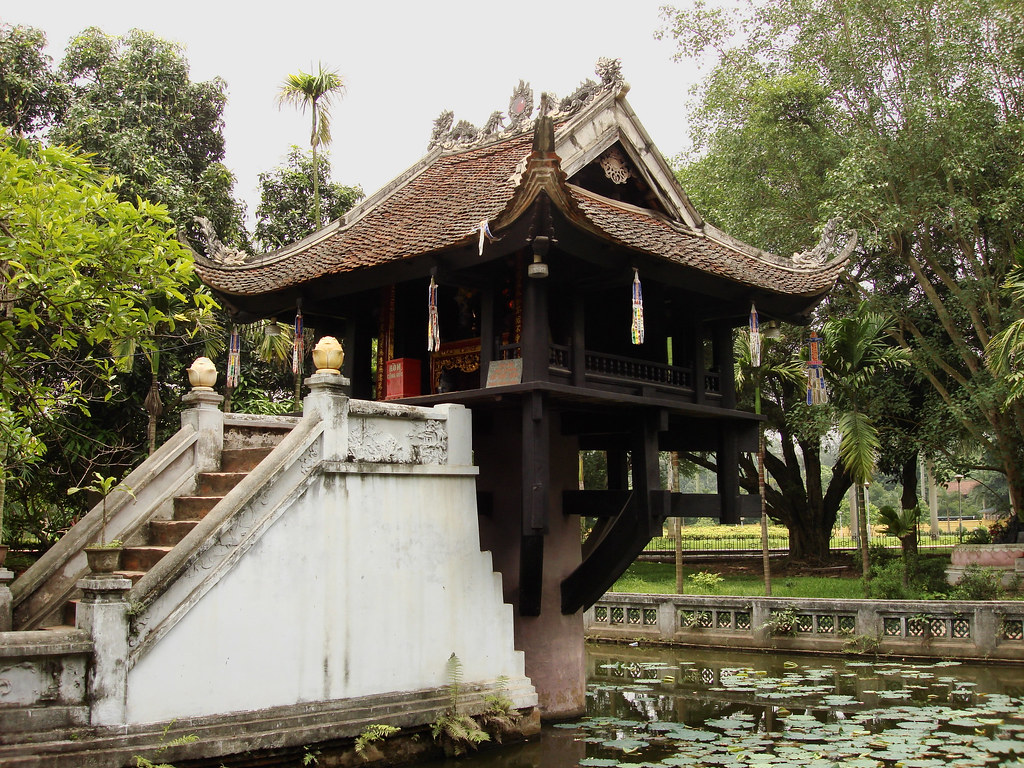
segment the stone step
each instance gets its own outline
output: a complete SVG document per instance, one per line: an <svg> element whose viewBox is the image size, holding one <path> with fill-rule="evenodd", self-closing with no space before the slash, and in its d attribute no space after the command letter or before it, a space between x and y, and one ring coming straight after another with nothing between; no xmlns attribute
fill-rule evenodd
<svg viewBox="0 0 1024 768"><path fill-rule="evenodd" d="M150 545L146 546L140 546L126 547L122 552L120 571L139 571L144 572L150 569L165 555L171 550L172 546L161 546Z"/></svg>
<svg viewBox="0 0 1024 768"><path fill-rule="evenodd" d="M214 472L209 473L199 473L195 496L224 496L238 484L248 474L245 472Z"/></svg>
<svg viewBox="0 0 1024 768"><path fill-rule="evenodd" d="M174 510L173 519L177 521L191 520L196 521L203 519L208 512L221 500L221 496L180 496L173 499Z"/></svg>
<svg viewBox="0 0 1024 768"><path fill-rule="evenodd" d="M179 543L197 524L198 520L152 520L149 524L149 540L147 544L161 546L173 546Z"/></svg>
<svg viewBox="0 0 1024 768"><path fill-rule="evenodd" d="M221 473L247 473L256 467L273 449L269 447L261 448L233 449L226 449L222 451L221 460Z"/></svg>

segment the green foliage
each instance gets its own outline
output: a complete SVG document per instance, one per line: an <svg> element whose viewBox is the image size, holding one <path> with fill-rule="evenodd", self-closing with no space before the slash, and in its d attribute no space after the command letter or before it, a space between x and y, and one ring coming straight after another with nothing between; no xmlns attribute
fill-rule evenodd
<svg viewBox="0 0 1024 768"><path fill-rule="evenodd" d="M459 756L466 753L470 749L476 749L479 744L490 740L490 736L473 718L458 711L459 692L462 679L462 663L453 651L446 664L446 670L449 681L449 707L435 719L431 726L431 731L434 741L442 746L448 755Z"/></svg>
<svg viewBox="0 0 1024 768"><path fill-rule="evenodd" d="M164 729L163 733L160 740L161 745L155 752L154 759L159 759L160 755L170 748L196 742L200 739L194 734L187 734L169 741L166 740L169 731L176 721L171 721ZM135 768L175 768L175 766L165 763L157 763L143 756L136 755L132 757L135 761Z"/></svg>
<svg viewBox="0 0 1024 768"><path fill-rule="evenodd" d="M503 676L498 679L499 687L497 693L485 696L486 709L476 719L482 728L493 738L495 742L501 744L505 736L515 733L521 717L514 704L505 694L507 678Z"/></svg>
<svg viewBox="0 0 1024 768"><path fill-rule="evenodd" d="M164 204L180 230L198 243L195 216L206 216L226 242L246 243L242 208L231 195L234 178L224 165L223 111L226 104L225 83L219 78L195 84L189 77L189 64L180 46L138 29L121 36L109 35L92 26L70 41L57 73L70 88L69 105L50 135L55 142L76 146L96 155L96 161L117 175L117 191L124 200L140 198Z"/></svg>
<svg viewBox="0 0 1024 768"><path fill-rule="evenodd" d="M267 250L276 249L297 241L318 229L312 185L314 172L313 156L293 146L286 158L285 164L259 175L261 201L256 211L255 237L261 247ZM340 218L364 196L361 187L349 187L330 181L330 164L327 156L318 156L317 161L317 175L321 205L329 220Z"/></svg>
<svg viewBox="0 0 1024 768"><path fill-rule="evenodd" d="M312 164L314 168L319 169L317 149L322 144L329 144L331 140L330 125L330 109L333 99L344 92L344 82L338 73L329 69L325 70L320 62L317 73L313 74L300 71L296 74L287 75L278 93L278 105L288 104L300 107L304 113L307 107L311 110L311 129L310 144L312 152ZM321 207L319 189L319 173L312 173L313 194L314 230L319 229L322 225Z"/></svg>
<svg viewBox="0 0 1024 768"><path fill-rule="evenodd" d="M307 746L303 748L302 766L317 765L319 764L320 750L311 749Z"/></svg>
<svg viewBox="0 0 1024 768"><path fill-rule="evenodd" d="M859 245L842 293L833 295L827 309L840 318L852 303L866 298L874 311L897 320L889 335L914 364L894 381L870 381L871 399L861 398L856 409L878 425L880 446L893 452L889 464L903 463L917 451L933 456L958 453L967 441L979 454L979 466L999 466L1008 478L1014 510L1024 516L1024 409L1006 404L1020 391L1019 367L1011 364L1024 334L1018 261L1024 213L1024 156L1018 151L1024 126L1023 5L996 0L935 0L927 3L887 0L872 3L778 1L773 3L747 2L711 12L702 2L666 11L664 34L677 39L680 57L709 57L712 67L702 87L694 126L694 155L680 173L691 197L711 222L759 246L785 254L798 250L807 230L839 215L859 233ZM848 467L864 469L867 455L847 452Z"/></svg>
<svg viewBox="0 0 1024 768"><path fill-rule="evenodd" d="M15 134L30 134L46 126L61 109L64 101L65 91L52 69L52 61L44 52L46 45L46 35L40 30L25 26L0 23L0 125L6 126Z"/></svg>
<svg viewBox="0 0 1024 768"><path fill-rule="evenodd" d="M399 732L400 728L386 724L369 724L358 736L355 741L354 747L357 754L364 759L369 759L368 755L368 751L373 745L390 737Z"/></svg>
<svg viewBox="0 0 1024 768"><path fill-rule="evenodd" d="M950 598L958 600L999 600L1005 598L1007 593L1001 582L1001 574L999 570L971 564L964 569L960 581L950 590Z"/></svg>
<svg viewBox="0 0 1024 768"><path fill-rule="evenodd" d="M992 537L988 529L984 527L980 527L969 530L965 536L962 543L978 545L992 543Z"/></svg>
<svg viewBox="0 0 1024 768"><path fill-rule="evenodd" d="M789 635L794 634L796 630L797 614L795 609L791 607L777 610L772 610L768 621L761 628L766 630L772 635Z"/></svg>
<svg viewBox="0 0 1024 768"><path fill-rule="evenodd" d="M49 503L59 509L65 488L95 471L90 462L94 456L106 467L119 463L127 451L120 430L105 431L99 423L83 424L94 413L116 408L130 395L116 370L111 349L126 339L143 337L158 322L172 328L179 320L163 306L202 307L202 297L186 296L181 290L193 277L192 255L175 237L165 208L142 199L132 203L119 201L112 178L98 174L86 158L58 147L43 147L26 140L0 135L0 385L0 445L4 450L3 470L7 497L15 496L26 510L54 487Z"/></svg>
<svg viewBox="0 0 1024 768"><path fill-rule="evenodd" d="M702 571L688 576L688 580L695 589L708 594L717 594L719 587L724 581L723 577L716 573L710 572Z"/></svg>

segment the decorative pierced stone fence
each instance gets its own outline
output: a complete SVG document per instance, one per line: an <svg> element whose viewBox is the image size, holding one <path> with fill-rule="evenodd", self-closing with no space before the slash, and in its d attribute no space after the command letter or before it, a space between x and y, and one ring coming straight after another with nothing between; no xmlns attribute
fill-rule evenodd
<svg viewBox="0 0 1024 768"><path fill-rule="evenodd" d="M584 615L587 638L713 647L845 653L870 652L889 655L1024 661L1024 602L899 601L806 599L608 593Z"/></svg>

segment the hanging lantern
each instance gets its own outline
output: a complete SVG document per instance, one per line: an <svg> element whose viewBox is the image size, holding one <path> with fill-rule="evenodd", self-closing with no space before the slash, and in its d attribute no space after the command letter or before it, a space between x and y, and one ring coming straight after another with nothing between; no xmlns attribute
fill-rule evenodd
<svg viewBox="0 0 1024 768"><path fill-rule="evenodd" d="M761 366L761 338L758 314L756 310L756 306L752 303L749 321L749 339L750 359L752 368Z"/></svg>
<svg viewBox="0 0 1024 768"><path fill-rule="evenodd" d="M300 308L296 313L295 320L293 342L293 353L292 368L293 374L301 375L303 368L304 347L303 330L303 320Z"/></svg>
<svg viewBox="0 0 1024 768"><path fill-rule="evenodd" d="M823 365L820 358L820 347L821 337L812 331L809 341L809 357L807 365L808 374L807 405L817 405L826 404L828 400L826 385L823 373Z"/></svg>
<svg viewBox="0 0 1024 768"><path fill-rule="evenodd" d="M634 279L632 289L632 318L631 333L632 343L636 346L644 343L644 322L643 307L642 288L637 269L634 269Z"/></svg>
<svg viewBox="0 0 1024 768"><path fill-rule="evenodd" d="M232 326L232 329L229 342L229 350L227 363L226 380L226 385L232 388L237 387L240 382L240 335L236 326Z"/></svg>
<svg viewBox="0 0 1024 768"><path fill-rule="evenodd" d="M440 338L437 299L437 285L432 275L428 291L428 331L427 348L428 352L438 351L440 347Z"/></svg>

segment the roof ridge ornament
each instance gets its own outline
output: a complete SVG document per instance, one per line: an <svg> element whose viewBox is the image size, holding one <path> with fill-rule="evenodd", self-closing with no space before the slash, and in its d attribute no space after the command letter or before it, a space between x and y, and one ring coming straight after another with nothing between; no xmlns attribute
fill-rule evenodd
<svg viewBox="0 0 1024 768"><path fill-rule="evenodd" d="M200 230L200 239L206 247L206 255L208 259L225 265L236 266L244 264L250 256L245 251L227 246L218 237L213 224L209 219L197 215L194 219Z"/></svg>
<svg viewBox="0 0 1024 768"><path fill-rule="evenodd" d="M840 227L844 224L844 220L841 216L828 219L818 243L810 249L793 254L792 261L796 266L807 268L816 268L836 259L845 259L851 254L857 242L857 233L853 230L846 230L840 233Z"/></svg>
<svg viewBox="0 0 1024 768"><path fill-rule="evenodd" d="M510 97L507 115L499 111L492 112L482 130L463 119L453 126L454 113L445 109L434 122L427 150L465 150L496 139L505 138L531 130L533 126L531 118L534 112L534 97L532 86L521 79ZM595 71L601 82L588 79L582 82L579 87L568 96L560 100L551 92L542 93L537 117L548 116L558 119L562 119L578 112L597 98L609 92L618 93L627 87L621 71L621 60L603 57L597 60Z"/></svg>

